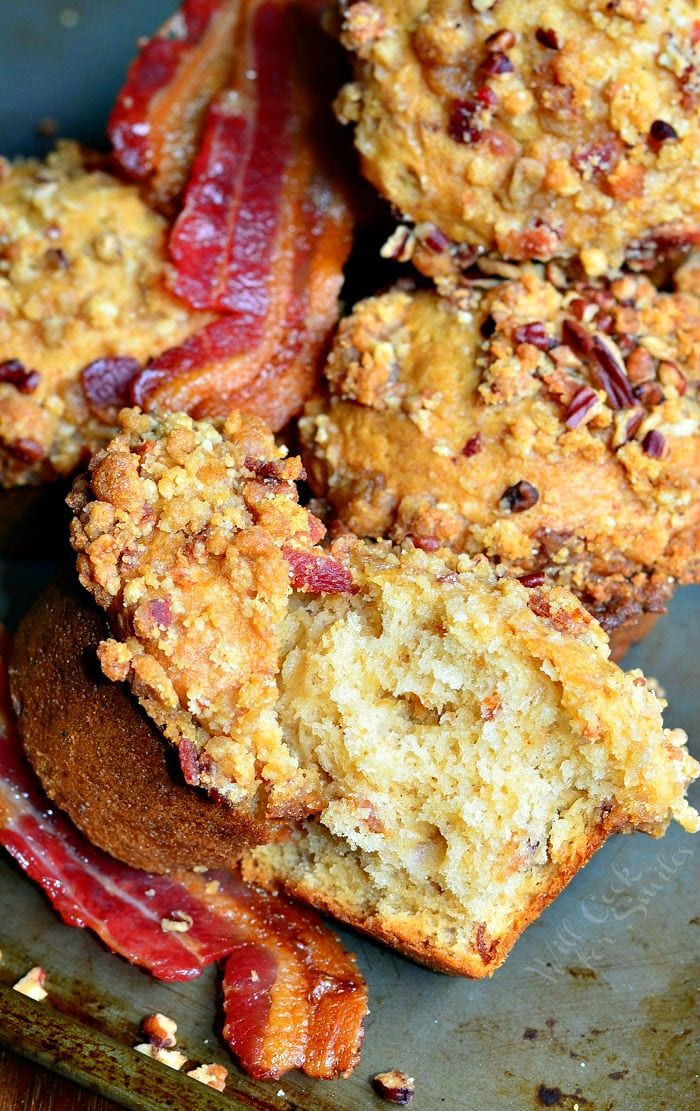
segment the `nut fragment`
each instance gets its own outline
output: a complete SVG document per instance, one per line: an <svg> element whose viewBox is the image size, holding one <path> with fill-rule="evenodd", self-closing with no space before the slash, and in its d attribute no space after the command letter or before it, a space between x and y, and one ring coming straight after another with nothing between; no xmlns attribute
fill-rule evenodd
<svg viewBox="0 0 700 1111"><path fill-rule="evenodd" d="M176 1040L177 1025L174 1020L161 1013L150 1014L143 1020L141 1026L144 1034L152 1045L158 1048L170 1048L176 1045Z"/></svg>
<svg viewBox="0 0 700 1111"><path fill-rule="evenodd" d="M228 1071L224 1066L213 1063L211 1064L203 1064L192 1070L188 1071L186 1075L220 1092L224 1091L228 1075Z"/></svg>
<svg viewBox="0 0 700 1111"><path fill-rule="evenodd" d="M180 910L173 910L169 917L165 917L161 919L160 925L163 932L176 932L185 933L189 931L193 924L193 920L191 916L185 912Z"/></svg>
<svg viewBox="0 0 700 1111"><path fill-rule="evenodd" d="M36 966L31 969L13 985L14 990L36 1001L43 1001L47 996L47 992L44 987L46 976L45 970L40 966Z"/></svg>
<svg viewBox="0 0 700 1111"><path fill-rule="evenodd" d="M406 1105L412 1102L415 1089L414 1079L395 1069L374 1075L372 1083L378 1095L386 1101L401 1105Z"/></svg>
<svg viewBox="0 0 700 1111"><path fill-rule="evenodd" d="M137 1045L133 1048L141 1054L159 1062L177 1071L181 1070L187 1062L187 1057L177 1050L161 1048L148 1043L142 1043Z"/></svg>
<svg viewBox="0 0 700 1111"><path fill-rule="evenodd" d="M502 509L509 512L517 513L525 511L533 507L539 499L539 493L534 485L522 479L517 483L507 488L502 495L500 503Z"/></svg>

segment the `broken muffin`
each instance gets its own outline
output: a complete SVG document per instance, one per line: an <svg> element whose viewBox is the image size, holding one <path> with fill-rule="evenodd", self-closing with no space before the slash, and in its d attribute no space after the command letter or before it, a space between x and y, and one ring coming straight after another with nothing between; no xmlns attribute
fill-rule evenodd
<svg viewBox="0 0 700 1111"><path fill-rule="evenodd" d="M146 711L178 751L186 781L204 786L236 811L288 822L284 842L247 851L242 862L248 876L269 887L282 886L436 968L476 977L494 971L522 930L614 830L641 829L658 836L672 818L695 830L700 820L684 799L685 787L700 769L684 748L684 732L663 730L660 701L639 672L624 673L608 659L608 638L571 592L550 584L525 584L487 559L341 537L328 553L319 544L323 527L295 499L300 460L287 459L258 421L235 413L221 428L180 415L157 418L126 410L121 414L122 433L94 460L89 478L75 484L73 537L81 580L107 614L113 634L97 650L107 677L128 683Z"/></svg>

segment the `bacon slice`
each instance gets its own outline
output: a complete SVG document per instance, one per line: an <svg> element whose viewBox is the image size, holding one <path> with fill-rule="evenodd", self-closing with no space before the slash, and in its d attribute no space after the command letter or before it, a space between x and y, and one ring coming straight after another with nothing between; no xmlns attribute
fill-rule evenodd
<svg viewBox="0 0 700 1111"><path fill-rule="evenodd" d="M221 914L233 916L244 925L245 934L226 962L223 982L225 1023L223 1034L245 1071L256 1078L276 1079L292 1068L300 1068L310 1076L327 1079L350 1073L359 1060L367 1002L366 989L354 957L344 951L337 938L323 926L316 914L253 890L229 872L214 871L204 877L192 875L186 882L194 895L204 883L217 879L220 893L209 896L210 904Z"/></svg>
<svg viewBox="0 0 700 1111"><path fill-rule="evenodd" d="M133 401L146 409L185 410L198 417L220 415L235 407L261 415L276 430L298 410L314 385L337 310L343 267L351 245L352 221L349 201L338 166L344 138L336 134L329 106L342 74L335 44L322 33L307 6L287 0L260 0L246 5L241 17L231 86L212 101L182 210L171 235L170 248L175 268L174 290L192 305L226 314L178 347L165 352L139 374L132 386Z"/></svg>
<svg viewBox="0 0 700 1111"><path fill-rule="evenodd" d="M185 0L177 12L144 44L131 66L111 113L108 129L117 159L128 175L149 185L153 198L162 205L176 198L184 186L194 156L204 114L211 97L225 83L235 48L235 31L242 0Z"/></svg>
<svg viewBox="0 0 700 1111"><path fill-rule="evenodd" d="M350 1073L359 1059L367 1001L366 987L354 959L314 913L248 887L234 872L180 873L171 877L157 876L125 866L91 846L46 800L22 754L9 703L7 676L8 637L0 629L0 842L29 876L40 885L66 924L92 929L110 949L165 981L185 980L198 976L206 965L228 955L224 976L224 1035L245 1070L254 1077L277 1078L296 1066L311 1076L328 1079ZM166 928L184 922L189 928L183 932Z"/></svg>

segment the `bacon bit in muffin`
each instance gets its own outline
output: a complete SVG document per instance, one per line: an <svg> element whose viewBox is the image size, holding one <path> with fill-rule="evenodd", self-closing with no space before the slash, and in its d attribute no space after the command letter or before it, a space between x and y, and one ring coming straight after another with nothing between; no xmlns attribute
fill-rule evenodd
<svg viewBox="0 0 700 1111"><path fill-rule="evenodd" d="M317 554L285 545L281 551L290 568L290 581L293 589L314 593L356 593L357 589L347 568L337 560L329 556Z"/></svg>
<svg viewBox="0 0 700 1111"><path fill-rule="evenodd" d="M491 721L502 704L500 698L495 692L481 701L480 708L481 719L484 721Z"/></svg>
<svg viewBox="0 0 700 1111"><path fill-rule="evenodd" d="M16 359L11 359L0 362L0 383L6 383L15 386L21 393L28 394L33 392L37 387L41 377L36 370L27 370L21 361Z"/></svg>
<svg viewBox="0 0 700 1111"><path fill-rule="evenodd" d="M513 64L504 52L496 50L490 52L486 59L478 66L478 73L481 78L486 78L496 76L507 73L513 72L514 68Z"/></svg>
<svg viewBox="0 0 700 1111"><path fill-rule="evenodd" d="M516 41L516 36L511 30L503 28L495 32L485 40L485 45L489 51L506 52L514 46Z"/></svg>
<svg viewBox="0 0 700 1111"><path fill-rule="evenodd" d="M661 459L665 453L666 445L666 440L662 433L652 429L647 433L642 442L642 450L650 457L656 459Z"/></svg>
<svg viewBox="0 0 700 1111"><path fill-rule="evenodd" d="M37 463L45 458L47 453L44 447L36 441L30 438L21 438L8 445L8 448L17 459L24 463L29 464Z"/></svg>
<svg viewBox="0 0 700 1111"><path fill-rule="evenodd" d="M485 111L494 107L497 102L496 94L490 89L483 87L477 93L474 100L454 100L451 107L448 126L448 133L455 142L462 143L469 143L476 142L482 136L484 129L481 117Z"/></svg>
<svg viewBox="0 0 700 1111"><path fill-rule="evenodd" d="M430 536L413 535L410 537L415 547L427 552L436 551L440 548L441 544L440 539Z"/></svg>
<svg viewBox="0 0 700 1111"><path fill-rule="evenodd" d="M421 244L435 253L441 253L447 250L450 245L450 241L441 230L433 225L430 225L427 231L424 232L421 237Z"/></svg>
<svg viewBox="0 0 700 1111"><path fill-rule="evenodd" d="M178 746L178 755L181 768L185 781L188 785L195 786L199 786L200 776L200 758L192 742L186 738L182 738Z"/></svg>
<svg viewBox="0 0 700 1111"><path fill-rule="evenodd" d="M501 498L500 502L501 508L508 512L517 513L523 512L533 507L539 499L539 494L534 485L522 479L517 483L507 488Z"/></svg>

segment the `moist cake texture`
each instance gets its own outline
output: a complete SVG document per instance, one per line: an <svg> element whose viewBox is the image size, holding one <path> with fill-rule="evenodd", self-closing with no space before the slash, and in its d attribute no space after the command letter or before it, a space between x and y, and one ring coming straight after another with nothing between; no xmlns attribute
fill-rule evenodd
<svg viewBox="0 0 700 1111"><path fill-rule="evenodd" d="M683 799L684 786L700 769L684 748L685 734L662 729L661 704L638 670L626 674L608 660L603 630L569 592L553 586L530 590L480 557L436 555L351 542L348 553L358 593L323 599L292 599L285 625L277 712L302 766L317 766L326 778L326 806L281 844L253 849L244 861L247 877L293 893L440 969L480 977L500 965L517 936L614 830L638 829L659 836L672 816L688 829L698 829L698 816Z"/></svg>

